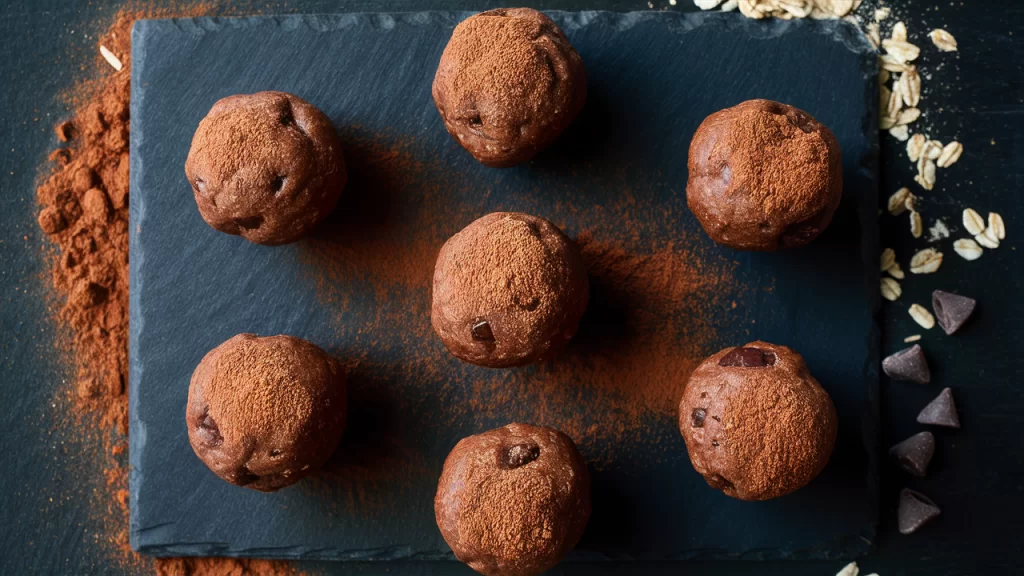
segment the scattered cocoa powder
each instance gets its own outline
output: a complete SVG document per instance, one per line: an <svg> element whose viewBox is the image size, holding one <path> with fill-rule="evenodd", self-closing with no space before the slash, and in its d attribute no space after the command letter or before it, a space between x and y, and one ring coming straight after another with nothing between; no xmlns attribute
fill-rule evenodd
<svg viewBox="0 0 1024 576"><path fill-rule="evenodd" d="M297 573L287 562L210 558L146 560L132 551L128 541L127 392L128 282L129 126L131 27L138 18L193 17L209 13L213 6L203 4L184 9L151 9L144 11L120 11L97 43L109 49L124 65L116 72L96 52L97 77L76 82L67 98L74 116L54 127L57 140L68 145L53 150L42 170L46 175L37 190L40 227L52 241L47 250L51 286L61 304L55 312L57 322L67 329L67 336L56 343L69 357L75 374L70 386L57 392L63 396L55 405L72 409L65 419L73 424L72 438L82 442L90 453L94 443L103 443L104 490L98 490L91 507L105 533L95 539L109 559L135 573L149 566L162 576L266 576Z"/></svg>
<svg viewBox="0 0 1024 576"><path fill-rule="evenodd" d="M417 412L433 398L449 399L431 407L430 424L443 427L473 421L478 429L514 421L554 427L572 436L591 465L604 466L641 443L655 452L663 439L679 440L674 415L687 375L706 355L729 343L719 340L718 327L745 322L735 314L736 303L747 291L733 276L736 265L698 240L702 232L681 225L686 215L639 199L625 187L616 202L589 205L576 202L536 205L521 197L509 208L545 217L564 229L572 221L579 231L576 240L590 276L591 300L576 336L565 351L549 362L520 369L465 373L451 370L451 359L430 327L430 277L439 249L450 236L483 214L478 207L444 200L456 190L474 191L479 184L456 175L415 140L386 134L368 136L361 133L342 138L353 178L351 190L371 185L381 204L359 204L362 215L374 214L373 243L346 233L341 242L326 236L299 245L307 281L314 284L338 338L361 356L359 369L376 381L396 382L403 405ZM368 326L352 322L352 308L368 291L377 299ZM400 462L391 461L389 471L415 482L417 476ZM679 231L671 241L655 242L666 222ZM424 198L418 202L391 203L390 198ZM404 454L415 454L413 447L389 447ZM375 360L401 354L401 362Z"/></svg>
<svg viewBox="0 0 1024 576"><path fill-rule="evenodd" d="M170 558L166 559L158 559L155 564L155 576L296 576L300 573L286 562L252 559L211 558Z"/></svg>

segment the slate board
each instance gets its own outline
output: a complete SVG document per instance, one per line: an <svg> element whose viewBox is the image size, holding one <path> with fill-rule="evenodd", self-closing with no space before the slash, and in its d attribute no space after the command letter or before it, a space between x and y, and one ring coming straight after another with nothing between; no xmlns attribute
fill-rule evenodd
<svg viewBox="0 0 1024 576"><path fill-rule="evenodd" d="M838 407L840 438L828 468L810 486L790 496L764 503L740 503L709 489L689 464L682 440L664 417L650 423L656 444L638 439L610 461L592 462L595 514L573 558L670 559L707 555L752 558L830 558L860 555L871 547L877 520L878 342L876 56L862 35L845 22L754 22L736 15L663 13L551 13L582 55L588 71L588 108L557 145L528 165L506 170L483 168L450 140L432 104L429 87L437 61L453 27L470 13L421 13L139 21L133 32L131 183L130 495L132 547L151 555L212 555L342 559L453 559L434 525L432 499L443 458L460 437L529 416L534 397L479 412L461 409L478 383L503 382L501 374L457 363L434 338L410 338L402 326L379 327L381 311L409 310L408 322L425 323L425 290L375 284L358 267L379 233L404 227L439 243L477 216L498 209L526 211L552 218L574 236L594 223L576 207L622 209L646 222L642 237L612 227L600 233L632 247L684 238L709 259L733 262L737 308L707 311L723 346L760 338L798 348ZM242 331L293 334L311 340L339 357L359 359L350 381L350 424L332 472L270 496L227 485L212 475L190 451L183 419L189 377L199 359L215 345ZM343 137L351 178L342 207L316 239L278 248L259 247L209 229L197 214L182 168L196 124L219 97L266 89L294 91L327 112ZM697 124L709 113L752 97L774 98L809 111L836 133L844 152L844 200L830 229L808 248L773 254L742 254L711 244L685 209L686 149ZM454 208L428 232L413 230L426 204ZM597 289L584 328L601 327L610 309ZM399 158L384 174L376 160L391 147ZM590 410L586 390L564 411ZM517 368L526 379L539 375L543 367ZM414 180L395 178L395 169L408 169ZM325 245L343 256L323 260ZM604 454L598 444L583 451Z"/></svg>

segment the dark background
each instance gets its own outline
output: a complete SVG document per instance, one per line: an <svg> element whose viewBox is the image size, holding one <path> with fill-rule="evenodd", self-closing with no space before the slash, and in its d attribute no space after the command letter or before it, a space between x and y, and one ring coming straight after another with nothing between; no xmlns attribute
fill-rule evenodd
<svg viewBox="0 0 1024 576"><path fill-rule="evenodd" d="M920 195L926 226L941 216L954 232L938 246L947 255L939 274L906 278L900 302L885 306L883 354L903 348L902 337L920 332L934 372L931 386L883 381L883 436L886 446L920 429L913 417L943 386L953 386L964 427L959 431L936 430L939 447L928 478L914 481L886 466L882 469L882 524L875 553L861 560L862 573L942 575L1014 572L1024 541L1024 489L1020 423L1024 400L1019 341L1021 257L1015 246L1021 227L1022 150L1024 55L1024 4L1015 0L936 2L891 2L910 29L912 42L927 46L926 30L944 26L958 38L961 52L940 55L925 47L920 65L925 73L921 128L943 142L956 138L966 149L959 163L940 172L936 190L924 193L912 183L913 169L900 142L882 135L882 198L904 184ZM95 69L95 35L104 31L122 2L107 0L87 2L25 1L7 2L0 17L0 220L0 455L0 574L125 574L125 570L104 562L102 541L109 532L91 510L102 480L97 463L100 443L71 440L79 434L60 417L58 399L68 373L55 349L61 331L51 321L55 296L49 292L44 263L46 240L36 224L35 186L42 162L55 144L52 125L69 114L58 95ZM667 565L564 564L564 573L768 574L833 575L842 565L835 562L784 562L772 563L698 561ZM446 9L480 10L506 3L462 1L314 1L233 2L231 11L310 12ZM928 305L934 288L957 291L979 299L977 316L955 337L918 328L904 311L911 301ZM999 250L987 250L979 261L965 262L952 251L952 240L962 236L959 214L964 207L1002 213L1009 235ZM939 521L916 535L901 537L895 529L895 497L904 484L924 491L944 509ZM368 565L303 563L303 567L321 573L469 574L468 568L450 564ZM883 246L895 247L905 271L912 252L929 244L910 238L906 217L882 216ZM648 10L645 0L566 1L526 2L539 9ZM678 8L656 1L654 8L693 10L692 0L679 0Z"/></svg>

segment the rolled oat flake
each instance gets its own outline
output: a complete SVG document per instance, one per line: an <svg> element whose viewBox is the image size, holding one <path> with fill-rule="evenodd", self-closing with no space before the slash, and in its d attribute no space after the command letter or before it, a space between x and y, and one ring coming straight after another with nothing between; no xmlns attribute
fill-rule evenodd
<svg viewBox="0 0 1024 576"><path fill-rule="evenodd" d="M929 498L919 492L904 488L900 493L898 512L898 525L900 533L905 535L912 534L941 514L939 507Z"/></svg>
<svg viewBox="0 0 1024 576"><path fill-rule="evenodd" d="M937 322L947 335L953 334L970 318L976 306L976 300L968 297L935 289L932 298L932 306Z"/></svg>
<svg viewBox="0 0 1024 576"><path fill-rule="evenodd" d="M959 429L960 423L954 399L950 388L946 386L936 398L923 408L917 418L917 423L941 426Z"/></svg>
<svg viewBox="0 0 1024 576"><path fill-rule="evenodd" d="M925 477L928 466L934 454L936 444L934 436L931 432L925 431L914 435L891 447L888 454L895 459L901 469L916 477Z"/></svg>

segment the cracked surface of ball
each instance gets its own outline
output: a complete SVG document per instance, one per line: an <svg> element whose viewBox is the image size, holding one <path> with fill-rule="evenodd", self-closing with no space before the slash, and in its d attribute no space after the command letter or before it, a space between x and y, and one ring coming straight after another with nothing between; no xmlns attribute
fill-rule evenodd
<svg viewBox="0 0 1024 576"><path fill-rule="evenodd" d="M185 166L185 171L201 215L210 226L225 233L241 236L254 243L272 245L290 243L307 234L334 209L346 183L346 168L338 136L328 117L317 108L297 96L281 92L267 91L253 94L229 96L216 102L196 130Z"/></svg>
<svg viewBox="0 0 1024 576"><path fill-rule="evenodd" d="M842 197L842 162L840 146L831 131L808 114L791 106L767 100L751 100L712 114L703 121L691 141L688 160L687 202L691 210L714 241L737 249L765 251L802 246L812 241L827 228Z"/></svg>
<svg viewBox="0 0 1024 576"><path fill-rule="evenodd" d="M261 491L274 491L294 483L320 468L337 447L346 424L346 395L345 376L338 362L312 343L287 335L263 337L243 333L231 338L209 352L197 366L190 383L186 415L189 439L196 454L215 474L230 483Z"/></svg>
<svg viewBox="0 0 1024 576"><path fill-rule="evenodd" d="M803 358L790 348L757 341L738 347L724 349L705 360L689 377L679 408L679 425L693 466L712 487L740 500L766 500L790 493L808 484L827 464L837 436L837 416L831 398L810 373Z"/></svg>
<svg viewBox="0 0 1024 576"><path fill-rule="evenodd" d="M582 458L571 439L563 433L549 428L520 424L509 425L465 438L456 445L445 461L434 502L436 520L442 535L458 559L480 573L490 576L528 576L538 574L555 566L578 541L583 533L591 512L589 474Z"/></svg>
<svg viewBox="0 0 1024 576"><path fill-rule="evenodd" d="M575 334L589 298L589 285L585 267L575 244L548 220L527 214L498 212L489 214L475 221L447 241L441 249L435 267L433 279L431 320L434 330L451 353L465 361L488 367L507 367L531 363L551 356L563 348Z"/></svg>
<svg viewBox="0 0 1024 576"><path fill-rule="evenodd" d="M502 8L475 14L458 25L442 55L432 87L434 101L449 133L481 163L495 167L507 167L526 161L555 140L583 108L586 98L586 75L582 60L560 28L546 15L529 8Z"/></svg>

